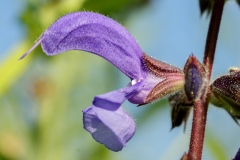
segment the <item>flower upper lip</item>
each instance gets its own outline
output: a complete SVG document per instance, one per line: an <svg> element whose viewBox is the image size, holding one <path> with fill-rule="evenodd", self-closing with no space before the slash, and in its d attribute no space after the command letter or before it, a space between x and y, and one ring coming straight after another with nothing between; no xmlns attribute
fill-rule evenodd
<svg viewBox="0 0 240 160"><path fill-rule="evenodd" d="M126 75L131 79L140 79L145 77L144 68L145 70L142 60L142 51L140 47L134 38L125 28L115 21L109 18L99 14L90 12L75 12L66 15L60 18L47 29L41 36L34 46L26 53L19 59L23 58L34 49L37 45L41 43L43 50L47 55L51 56L70 50L81 50L93 53L100 56L104 58L114 65Z"/></svg>

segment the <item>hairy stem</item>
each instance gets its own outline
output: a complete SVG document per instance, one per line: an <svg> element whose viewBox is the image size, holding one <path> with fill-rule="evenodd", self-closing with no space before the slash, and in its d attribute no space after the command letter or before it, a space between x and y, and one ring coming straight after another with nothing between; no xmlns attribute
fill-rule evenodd
<svg viewBox="0 0 240 160"><path fill-rule="evenodd" d="M201 160L204 138L208 106L208 95L209 93L207 92L210 80L214 58L219 29L221 20L224 3L225 0L215 0L211 18L208 33L206 42L205 46L205 50L203 63L205 67L207 75L206 76L206 85L205 85L200 99L197 99L194 104L193 119L191 135L189 152L188 153L188 160Z"/></svg>

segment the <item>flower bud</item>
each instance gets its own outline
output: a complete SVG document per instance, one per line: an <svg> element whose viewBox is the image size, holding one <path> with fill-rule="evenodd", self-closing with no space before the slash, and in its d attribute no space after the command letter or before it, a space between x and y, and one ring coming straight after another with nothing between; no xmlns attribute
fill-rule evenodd
<svg viewBox="0 0 240 160"><path fill-rule="evenodd" d="M187 98L191 101L197 98L201 90L205 80L205 73L206 75L205 69L202 64L198 61L196 57L192 54L193 55L190 55L185 65L184 70L185 78L185 82L184 87Z"/></svg>

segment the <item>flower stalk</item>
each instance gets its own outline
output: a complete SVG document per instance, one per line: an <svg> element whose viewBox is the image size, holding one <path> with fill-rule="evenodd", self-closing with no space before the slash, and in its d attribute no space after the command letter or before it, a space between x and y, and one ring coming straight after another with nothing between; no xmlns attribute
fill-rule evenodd
<svg viewBox="0 0 240 160"><path fill-rule="evenodd" d="M208 33L206 42L205 46L205 50L203 62L206 72L206 82L202 92L199 99L196 99L194 105L193 118L191 135L189 152L188 153L188 160L201 160L204 138L206 122L207 117L208 103L209 94L208 89L211 75L215 52L218 36L221 20L223 9L224 4L225 0L215 0L211 18Z"/></svg>

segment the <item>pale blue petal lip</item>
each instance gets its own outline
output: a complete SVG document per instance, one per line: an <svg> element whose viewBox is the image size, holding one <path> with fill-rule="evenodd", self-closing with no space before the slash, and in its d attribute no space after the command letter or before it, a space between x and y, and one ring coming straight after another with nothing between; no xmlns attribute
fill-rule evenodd
<svg viewBox="0 0 240 160"><path fill-rule="evenodd" d="M122 109L121 104L127 99L137 94L139 90L143 87L142 82L135 84L135 85L114 91L109 92L105 94L94 97L93 105L83 110L83 120L84 128L91 133L92 137L97 141L105 145L109 149L113 151L120 151L125 145L132 137L135 133L136 127L134 120L129 114Z"/></svg>
<svg viewBox="0 0 240 160"><path fill-rule="evenodd" d="M100 143L103 144L109 149L116 152L122 150L126 143L131 139L134 134L136 129L135 124L135 123L132 117L130 116L120 107L116 110L115 111L111 111L99 108L97 112L94 112L94 110L95 106L91 106L83 111L84 115L83 113L84 128L91 133L93 138ZM106 115L104 117L100 116L99 118L99 114L104 115L102 114Z"/></svg>
<svg viewBox="0 0 240 160"><path fill-rule="evenodd" d="M100 56L104 58L110 62L118 68L125 74L132 79L138 79L144 77L142 70L144 67L142 60L142 51L136 41L130 33L121 25L112 19L97 13L89 12L74 12L76 13L71 13L64 16L59 19L54 23L42 34L41 41L42 47L45 53L50 56L54 55L70 50L81 50L93 53Z"/></svg>

